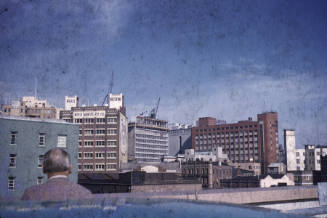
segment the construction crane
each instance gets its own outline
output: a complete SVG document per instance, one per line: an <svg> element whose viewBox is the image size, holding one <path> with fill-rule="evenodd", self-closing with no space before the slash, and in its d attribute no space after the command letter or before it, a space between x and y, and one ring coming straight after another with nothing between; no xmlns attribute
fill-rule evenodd
<svg viewBox="0 0 327 218"><path fill-rule="evenodd" d="M157 103L155 107L151 110L150 115L151 118L156 119L157 117L159 104L160 102L160 98L159 96Z"/></svg>
<svg viewBox="0 0 327 218"><path fill-rule="evenodd" d="M107 100L108 103L108 108L110 104L110 95L112 92L112 91L114 84L114 73L112 70L111 80L109 85L109 89L103 101L102 106L104 105Z"/></svg>

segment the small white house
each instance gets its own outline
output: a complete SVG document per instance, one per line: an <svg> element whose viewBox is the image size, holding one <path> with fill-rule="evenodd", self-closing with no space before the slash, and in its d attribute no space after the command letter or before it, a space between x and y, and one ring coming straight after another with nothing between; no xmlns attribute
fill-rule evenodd
<svg viewBox="0 0 327 218"><path fill-rule="evenodd" d="M264 188L266 187L283 186L295 186L293 177L287 174L288 175L267 175L265 178L261 179L260 180L260 187Z"/></svg>

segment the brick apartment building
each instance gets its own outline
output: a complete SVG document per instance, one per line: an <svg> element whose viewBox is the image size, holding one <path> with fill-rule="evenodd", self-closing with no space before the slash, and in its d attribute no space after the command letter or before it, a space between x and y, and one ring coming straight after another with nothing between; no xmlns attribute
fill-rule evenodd
<svg viewBox="0 0 327 218"><path fill-rule="evenodd" d="M125 114L123 94L115 95L110 94L110 105L98 106L78 106L78 97L66 98L66 104L70 104L67 109L60 112L60 118L68 122L76 123L80 124L79 133L78 169L78 173L117 173L120 167L121 163L127 163L128 136L127 132L128 124L128 120Z"/></svg>
<svg viewBox="0 0 327 218"><path fill-rule="evenodd" d="M223 152L227 154L230 160L236 163L243 163L250 162L261 163L261 172L266 174L267 166L271 163L278 162L278 116L277 112L269 112L257 115L257 121L253 121L251 117L245 121L240 121L236 123L232 123L228 124L223 121L218 121L214 118L210 117L199 118L197 126L192 128L192 147L197 151L210 151L214 148L220 146L223 148Z"/></svg>

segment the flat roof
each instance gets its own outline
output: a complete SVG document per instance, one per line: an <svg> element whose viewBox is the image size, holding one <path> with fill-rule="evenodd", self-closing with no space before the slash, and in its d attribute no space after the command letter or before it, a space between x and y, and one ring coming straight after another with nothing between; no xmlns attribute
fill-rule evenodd
<svg viewBox="0 0 327 218"><path fill-rule="evenodd" d="M10 116L6 116L0 115L0 119L13 120L27 121L38 122L56 123L63 124L74 125L78 125L80 124L73 123L69 123L63 120L51 119L42 119L38 118L24 117Z"/></svg>

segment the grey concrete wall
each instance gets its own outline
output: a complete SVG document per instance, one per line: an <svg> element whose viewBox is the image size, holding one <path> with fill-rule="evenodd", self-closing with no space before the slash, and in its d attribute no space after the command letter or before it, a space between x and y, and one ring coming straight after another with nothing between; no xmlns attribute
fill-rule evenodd
<svg viewBox="0 0 327 218"><path fill-rule="evenodd" d="M184 191L186 192L179 191L167 193L152 193L150 192L146 193L142 192L136 193L120 193L110 194L96 195L102 197L109 197L146 198L175 199L182 199L195 200L217 202L240 204L256 204L274 202L280 202L302 200L308 200L317 199L318 197L317 186L294 186L292 187L284 187L262 188L251 188L229 189L201 190L203 191Z"/></svg>
<svg viewBox="0 0 327 218"><path fill-rule="evenodd" d="M71 160L73 168L73 172L68 179L77 183L77 167L78 145L78 138L79 126L75 124L63 123L52 121L30 120L0 118L0 182L0 199L13 199L20 198L26 188L37 184L37 178L43 176L43 182L47 181L47 177L42 172L42 168L38 168L38 159L39 155L43 155L48 150L57 146L58 135L66 135L66 149L71 156ZM15 177L15 191L8 190L8 179L9 175ZM16 154L16 168L9 168L10 154ZM11 131L17 131L16 145L10 145L11 135ZM39 146L39 133L45 133L45 146L43 147Z"/></svg>
<svg viewBox="0 0 327 218"><path fill-rule="evenodd" d="M202 184L171 184L167 185L150 185L132 186L131 192L166 192L164 193L177 191L179 192L188 191L194 192L197 191L197 192L201 190L202 188Z"/></svg>

